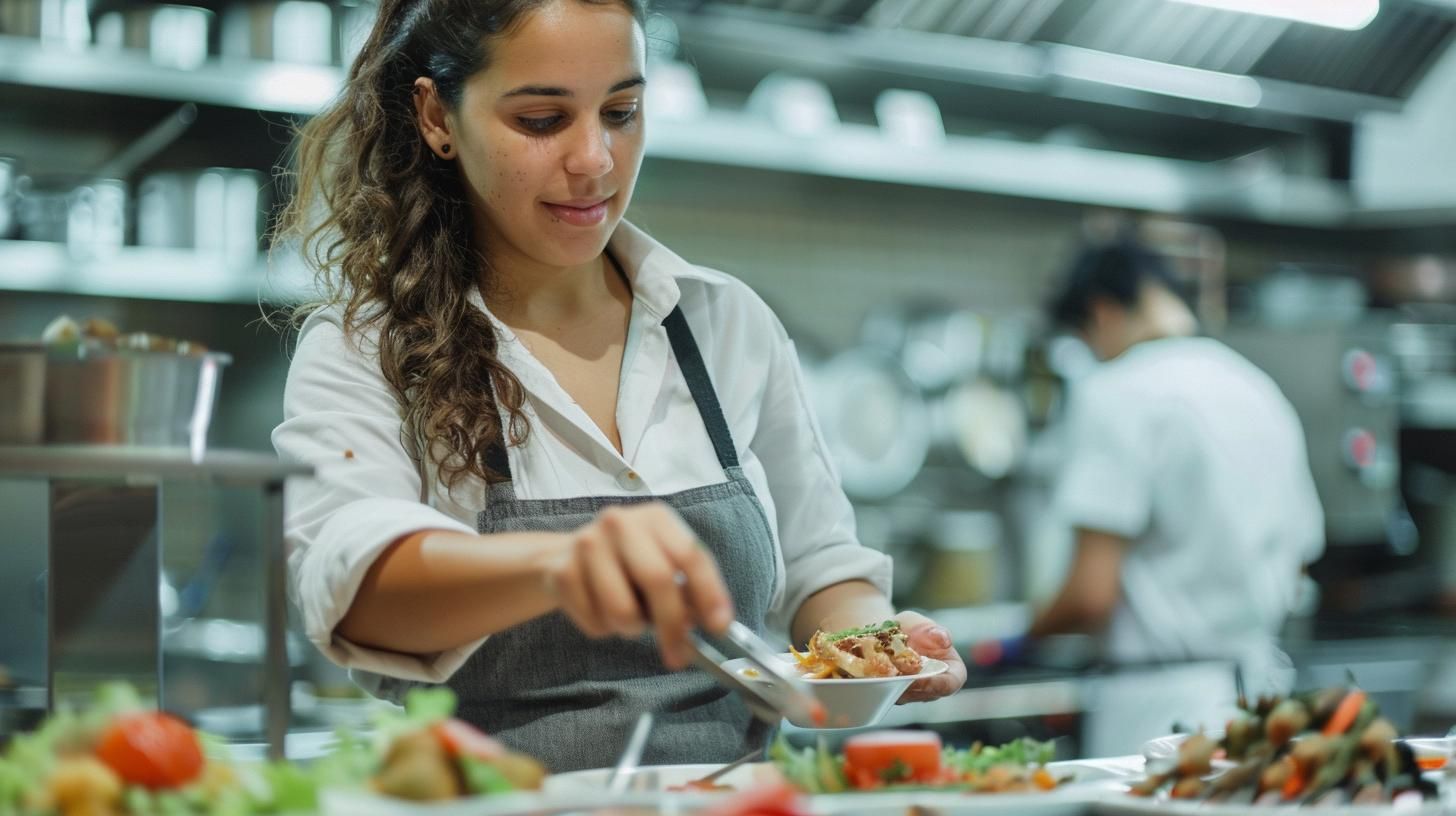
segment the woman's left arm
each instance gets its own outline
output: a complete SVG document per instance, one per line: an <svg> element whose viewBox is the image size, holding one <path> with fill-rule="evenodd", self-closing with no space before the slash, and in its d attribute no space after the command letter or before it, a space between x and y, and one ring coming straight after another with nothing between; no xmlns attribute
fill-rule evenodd
<svg viewBox="0 0 1456 816"><path fill-rule="evenodd" d="M800 608L794 620L792 635L796 643L804 643L817 630L838 631L892 618L898 621L906 633L910 646L922 655L945 662L948 667L946 673L914 682L899 699L900 703L926 701L950 695L959 690L966 681L967 669L947 630L922 614L911 611L895 613L890 602L877 587L865 581L848 581L827 587L811 595Z"/></svg>
<svg viewBox="0 0 1456 816"><path fill-rule="evenodd" d="M882 621L892 617L899 619L917 651L950 664L948 673L915 683L901 701L934 699L955 692L964 683L966 672L946 630L914 612L896 615L888 598L892 563L886 554L862 546L856 537L854 511L843 491L813 417L792 343L775 317L764 306L761 315L773 324L758 336L772 338L761 411L750 446L764 468L775 509L779 538L786 569L786 585L778 622L801 644L818 628L841 629Z"/></svg>

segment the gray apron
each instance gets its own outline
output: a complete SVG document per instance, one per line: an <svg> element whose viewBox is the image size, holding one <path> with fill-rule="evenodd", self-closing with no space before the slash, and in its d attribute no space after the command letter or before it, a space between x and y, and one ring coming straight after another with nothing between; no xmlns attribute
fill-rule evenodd
<svg viewBox="0 0 1456 816"><path fill-rule="evenodd" d="M745 705L700 671L667 672L653 637L592 639L585 636L559 611L491 636L447 683L460 698L459 715L512 747L536 756L555 772L610 766L615 762L640 712L652 711L657 718L642 759L645 764L725 763L766 742L768 728L751 716ZM477 528L480 533L575 530L591 521L605 507L659 500L673 507L715 558L733 599L738 620L761 634L775 576L775 547L765 512L740 468L734 444L698 348L680 308L664 320L675 357L692 394L726 476L723 482L664 496L521 500L515 496L503 447L492 451L489 465L507 480L490 486L485 509L478 514Z"/></svg>

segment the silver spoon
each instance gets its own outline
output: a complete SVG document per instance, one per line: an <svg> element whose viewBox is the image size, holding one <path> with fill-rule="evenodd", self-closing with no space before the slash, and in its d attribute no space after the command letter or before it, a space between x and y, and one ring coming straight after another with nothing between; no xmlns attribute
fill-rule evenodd
<svg viewBox="0 0 1456 816"><path fill-rule="evenodd" d="M653 724L653 714L645 710L639 717L623 751L607 782L608 794L619 795L626 791L628 783L640 760Z"/></svg>

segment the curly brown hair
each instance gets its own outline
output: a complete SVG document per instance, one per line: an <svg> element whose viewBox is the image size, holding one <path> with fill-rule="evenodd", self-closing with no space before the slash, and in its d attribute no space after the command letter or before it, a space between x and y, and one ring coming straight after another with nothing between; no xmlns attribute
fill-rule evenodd
<svg viewBox="0 0 1456 816"><path fill-rule="evenodd" d="M519 380L497 359L498 338L487 316L469 302L472 288L489 283L489 260L473 241L472 211L457 163L438 160L418 131L412 93L416 78L431 77L446 108L458 111L466 80L489 66L492 41L508 33L527 13L557 0L383 0L374 27L348 74L343 94L330 106L299 129L293 148L293 194L280 222L278 242L298 241L306 262L313 268L321 299L293 310L295 322L323 305L343 305L346 336L377 328L379 365L401 404L404 442L434 462L449 487L470 474L490 482L504 478L491 467L489 452L499 439L518 446L529 432ZM645 26L645 0L565 0L600 4L621 3ZM503 429L498 403L510 420Z"/></svg>

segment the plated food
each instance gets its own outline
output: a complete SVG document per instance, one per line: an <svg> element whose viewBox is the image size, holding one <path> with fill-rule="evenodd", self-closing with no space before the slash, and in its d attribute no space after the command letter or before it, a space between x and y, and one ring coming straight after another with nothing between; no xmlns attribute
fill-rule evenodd
<svg viewBox="0 0 1456 816"><path fill-rule="evenodd" d="M132 814L248 814L277 812L279 807L266 784L247 785L240 771L208 748L208 741L184 722L165 713L147 709L130 686L116 685L102 688L92 708L82 712L62 710L51 717L36 732L15 737L0 762L0 814L55 814L59 816L126 816Z"/></svg>
<svg viewBox="0 0 1456 816"><path fill-rule="evenodd" d="M909 645L907 636L896 621L888 620L883 623L829 633L818 631L808 641L806 654L791 650L800 668L808 679L848 679L905 676L921 673L924 659Z"/></svg>
<svg viewBox="0 0 1456 816"><path fill-rule="evenodd" d="M61 315L50 322L42 332L42 343L51 347L87 346L106 349L174 353L185 355L200 355L209 351L205 346L194 341L182 340L145 332L122 333L114 323L102 318L91 318L78 322L67 315Z"/></svg>
<svg viewBox="0 0 1456 816"><path fill-rule="evenodd" d="M947 664L937 659L921 657L919 673L858 677L820 676L821 672L804 668L800 656L786 652L779 658L790 667L799 666L804 675L808 690L822 706L823 718L809 718L802 715L788 714L787 719L796 726L813 729L832 729L861 728L875 725L890 711L907 688L917 680L941 674L948 670ZM741 658L725 662L722 668L743 678L751 686L755 682L770 682L761 676L751 661Z"/></svg>
<svg viewBox="0 0 1456 816"><path fill-rule="evenodd" d="M389 799L417 802L438 802L540 790L547 771L538 760L506 748L503 744L454 716L456 696L446 687L412 690L406 698L404 712L376 717L372 738L365 740L343 732L333 753L309 766L308 780L316 793L325 788L358 791Z"/></svg>
<svg viewBox="0 0 1456 816"><path fill-rule="evenodd" d="M1054 776L1047 766L1055 753L1052 745L1028 739L1017 740L998 747L977 744L968 749L945 748L937 734L925 731L883 731L854 736L845 741L842 753L829 751L821 740L819 746L796 749L781 736L770 749L770 757L783 776L798 789L808 794L830 794L885 791L928 791L976 793L1014 793L1052 790L1070 780Z"/></svg>
<svg viewBox="0 0 1456 816"><path fill-rule="evenodd" d="M1134 795L1217 802L1271 804L1382 804L1409 797L1435 796L1435 787L1424 778L1411 745L1403 741L1364 691L1352 688L1333 688L1294 696L1261 698L1255 703L1241 702L1242 715L1230 720L1220 739L1199 733L1182 741L1173 760L1150 764L1148 777L1130 788ZM1233 765L1215 773L1214 758L1225 758Z"/></svg>

